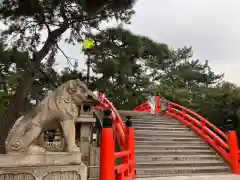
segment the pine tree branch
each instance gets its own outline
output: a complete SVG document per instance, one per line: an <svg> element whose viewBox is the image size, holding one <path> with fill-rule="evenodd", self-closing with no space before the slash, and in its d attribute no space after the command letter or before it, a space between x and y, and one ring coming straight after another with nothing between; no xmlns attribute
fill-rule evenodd
<svg viewBox="0 0 240 180"><path fill-rule="evenodd" d="M74 65L71 63L70 59L77 61L79 61L77 59L67 56L65 52L59 47L58 43L54 44L56 45L57 49L61 50L60 51L66 59L69 65L70 64L74 69Z"/></svg>

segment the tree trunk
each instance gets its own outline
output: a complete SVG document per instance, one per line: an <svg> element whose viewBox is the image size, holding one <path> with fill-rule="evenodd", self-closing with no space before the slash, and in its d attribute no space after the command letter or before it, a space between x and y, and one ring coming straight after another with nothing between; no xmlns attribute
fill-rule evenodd
<svg viewBox="0 0 240 180"><path fill-rule="evenodd" d="M8 91L6 78L4 74L3 75L1 68L0 71L0 75L2 80L0 82L2 83L2 87L5 93L8 94ZM1 85L0 87L1 89Z"/></svg>
<svg viewBox="0 0 240 180"><path fill-rule="evenodd" d="M0 140L0 154L5 153L5 140L11 127L12 127L15 121L19 116L19 114L21 110L22 105L23 105L28 92L34 80L34 72L35 72L40 68L41 62L47 55L51 49L54 44L56 43L58 38L66 31L68 27L68 23L64 23L57 29L49 33L48 37L44 45L39 51L35 53L33 58L32 61L31 67L29 67L29 70L23 78L22 82L19 83L18 87L15 92L11 99L10 99L8 104L0 115L0 135L1 133Z"/></svg>
<svg viewBox="0 0 240 180"><path fill-rule="evenodd" d="M18 87L15 93L10 100L8 104L5 108L4 112L0 116L1 123L0 132L1 133L0 140L0 154L5 153L5 149L4 147L5 143L4 143L6 138L8 134L9 129L12 127L15 121L18 117L23 105L22 103L23 103L28 92L31 86L34 79L32 75L31 77L31 74L27 73L23 80Z"/></svg>

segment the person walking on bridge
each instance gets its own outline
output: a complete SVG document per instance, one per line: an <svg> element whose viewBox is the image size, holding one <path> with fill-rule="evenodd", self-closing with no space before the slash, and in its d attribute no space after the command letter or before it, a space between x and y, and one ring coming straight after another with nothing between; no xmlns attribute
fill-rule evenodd
<svg viewBox="0 0 240 180"><path fill-rule="evenodd" d="M155 97L153 96L149 96L148 99L150 106L150 110L151 108L150 112L151 114L155 114Z"/></svg>

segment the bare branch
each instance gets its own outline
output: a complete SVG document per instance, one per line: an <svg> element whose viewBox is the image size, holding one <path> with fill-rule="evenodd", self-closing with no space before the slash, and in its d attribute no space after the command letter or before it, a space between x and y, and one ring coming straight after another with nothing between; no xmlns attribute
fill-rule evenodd
<svg viewBox="0 0 240 180"><path fill-rule="evenodd" d="M58 43L55 44L56 46L60 51L66 59L69 65L70 64L74 69L74 65L71 63L70 59L77 61L79 61L77 59L73 58L72 58L66 55L64 51L59 47Z"/></svg>
<svg viewBox="0 0 240 180"><path fill-rule="evenodd" d="M79 37L79 40L80 38L83 42L83 39L80 33L78 32L80 31L78 27L73 24L72 25L73 29L75 30Z"/></svg>
<svg viewBox="0 0 240 180"><path fill-rule="evenodd" d="M44 26L45 25L47 29L49 34L51 33L51 31L50 27L48 23L44 22Z"/></svg>

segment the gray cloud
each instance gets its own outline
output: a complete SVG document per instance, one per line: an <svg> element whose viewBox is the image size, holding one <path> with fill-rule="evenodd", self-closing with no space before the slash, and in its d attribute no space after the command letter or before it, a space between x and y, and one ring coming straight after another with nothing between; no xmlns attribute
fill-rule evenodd
<svg viewBox="0 0 240 180"><path fill-rule="evenodd" d="M147 36L156 41L165 43L174 48L179 48L185 46L192 46L194 51L194 58L197 58L201 60L209 60L213 70L221 73L225 73L225 79L240 85L240 80L238 77L240 73L240 61L238 60L240 52L239 50L240 44L240 22L237 17L240 17L240 0L180 0L139 0L135 6L136 14L133 16L131 25L125 26L135 33ZM63 45L66 53L76 58L80 59L80 63L81 67L84 66L84 59L82 55L80 55L80 46L73 47L68 45ZM65 61L62 57L59 57L60 65Z"/></svg>

